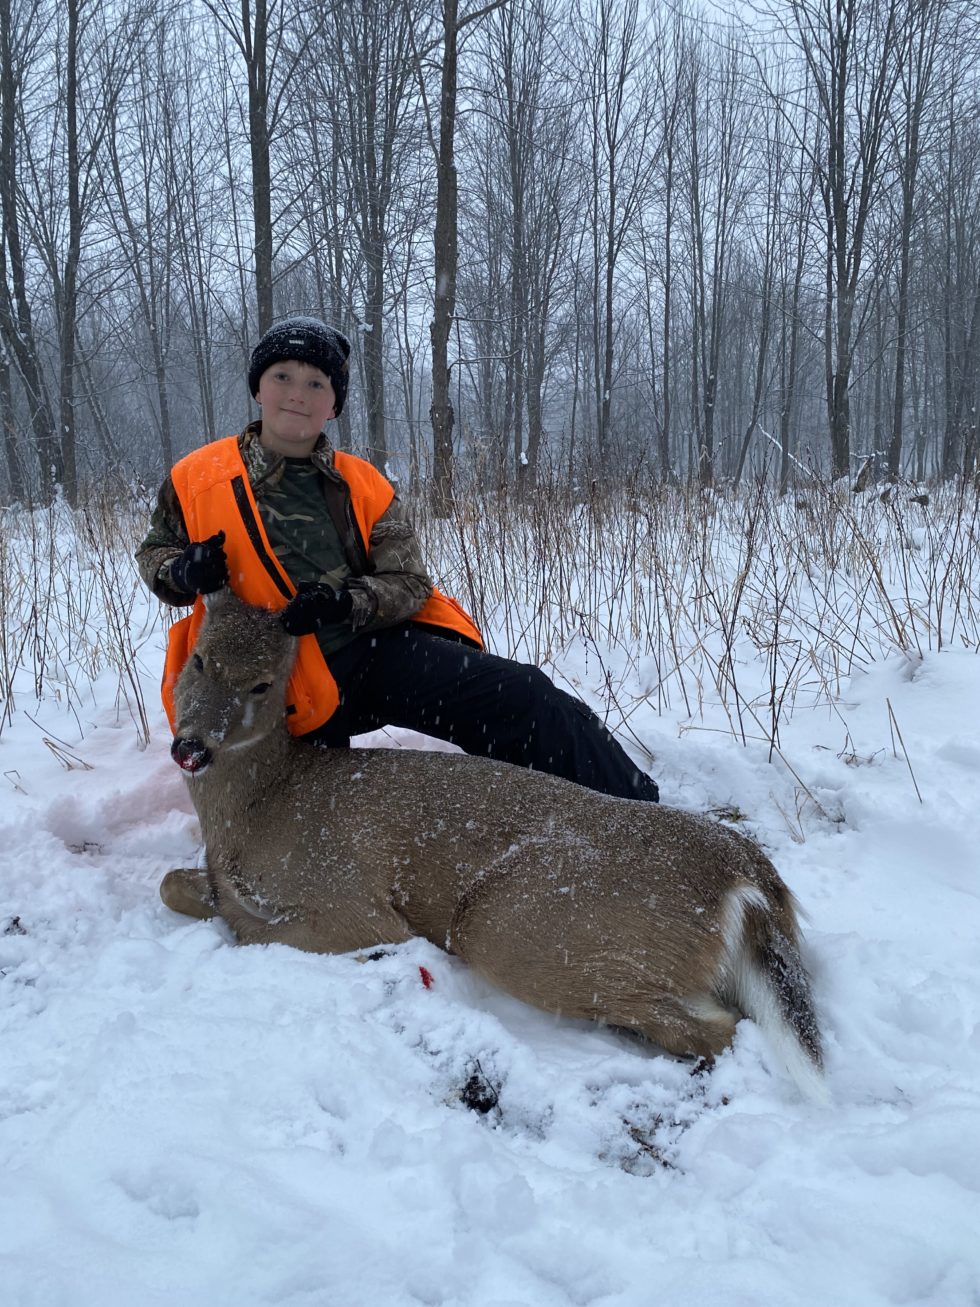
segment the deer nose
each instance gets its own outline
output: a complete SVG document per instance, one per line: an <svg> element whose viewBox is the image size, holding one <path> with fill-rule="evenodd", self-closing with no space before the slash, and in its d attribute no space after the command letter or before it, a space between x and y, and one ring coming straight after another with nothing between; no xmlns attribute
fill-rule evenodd
<svg viewBox="0 0 980 1307"><path fill-rule="evenodd" d="M196 773L202 770L210 763L212 756L209 749L199 740L176 737L173 742L171 748L171 755L175 762L184 770L191 773Z"/></svg>

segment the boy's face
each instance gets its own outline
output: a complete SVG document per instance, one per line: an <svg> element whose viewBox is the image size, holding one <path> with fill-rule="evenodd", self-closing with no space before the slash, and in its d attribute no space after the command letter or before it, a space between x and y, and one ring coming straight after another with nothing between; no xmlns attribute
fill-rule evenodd
<svg viewBox="0 0 980 1307"><path fill-rule="evenodd" d="M313 365L296 360L283 360L268 367L260 378L257 399L262 411L261 444L272 452L294 457L303 457L311 453L326 422L334 416L336 399L332 384L328 376Z"/></svg>

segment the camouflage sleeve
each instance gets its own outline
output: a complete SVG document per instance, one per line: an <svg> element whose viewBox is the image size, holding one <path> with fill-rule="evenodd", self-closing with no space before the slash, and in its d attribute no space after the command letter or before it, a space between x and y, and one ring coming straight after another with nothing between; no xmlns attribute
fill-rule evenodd
<svg viewBox="0 0 980 1307"><path fill-rule="evenodd" d="M347 583L355 601L351 619L355 630L368 631L394 625L411 617L422 607L432 592L433 584L423 562L420 543L401 503L396 497L375 524L371 534L369 550L374 569L370 575L353 578Z"/></svg>
<svg viewBox="0 0 980 1307"><path fill-rule="evenodd" d="M144 582L155 595L164 602L176 606L188 606L194 601L194 597L172 585L169 575L170 563L189 545L189 538L172 480L168 474L160 490L148 533L136 551L135 557L140 574Z"/></svg>

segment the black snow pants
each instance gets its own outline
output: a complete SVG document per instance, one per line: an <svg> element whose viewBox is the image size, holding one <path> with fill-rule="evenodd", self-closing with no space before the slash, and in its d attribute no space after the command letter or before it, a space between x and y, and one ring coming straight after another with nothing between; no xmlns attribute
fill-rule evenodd
<svg viewBox="0 0 980 1307"><path fill-rule="evenodd" d="M465 752L548 772L610 795L654 802L660 797L655 782L638 768L587 705L555 686L539 668L494 656L408 623L360 637L327 660L340 691L340 705L328 722L307 739L335 747L349 746L350 737L389 725L412 729L457 745Z"/></svg>

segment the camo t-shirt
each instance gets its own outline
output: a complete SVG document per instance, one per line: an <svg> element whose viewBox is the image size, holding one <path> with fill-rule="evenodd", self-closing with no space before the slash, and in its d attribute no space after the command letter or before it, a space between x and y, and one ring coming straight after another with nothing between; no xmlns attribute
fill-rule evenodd
<svg viewBox="0 0 980 1307"><path fill-rule="evenodd" d="M257 501L264 526L275 556L290 578L298 586L304 582L321 582L339 589L351 573L342 544L326 506L321 485L321 474L312 462L305 458L284 458L280 476L275 483L263 487ZM325 656L334 652L355 638L349 621L328 626L318 633L318 639Z"/></svg>

